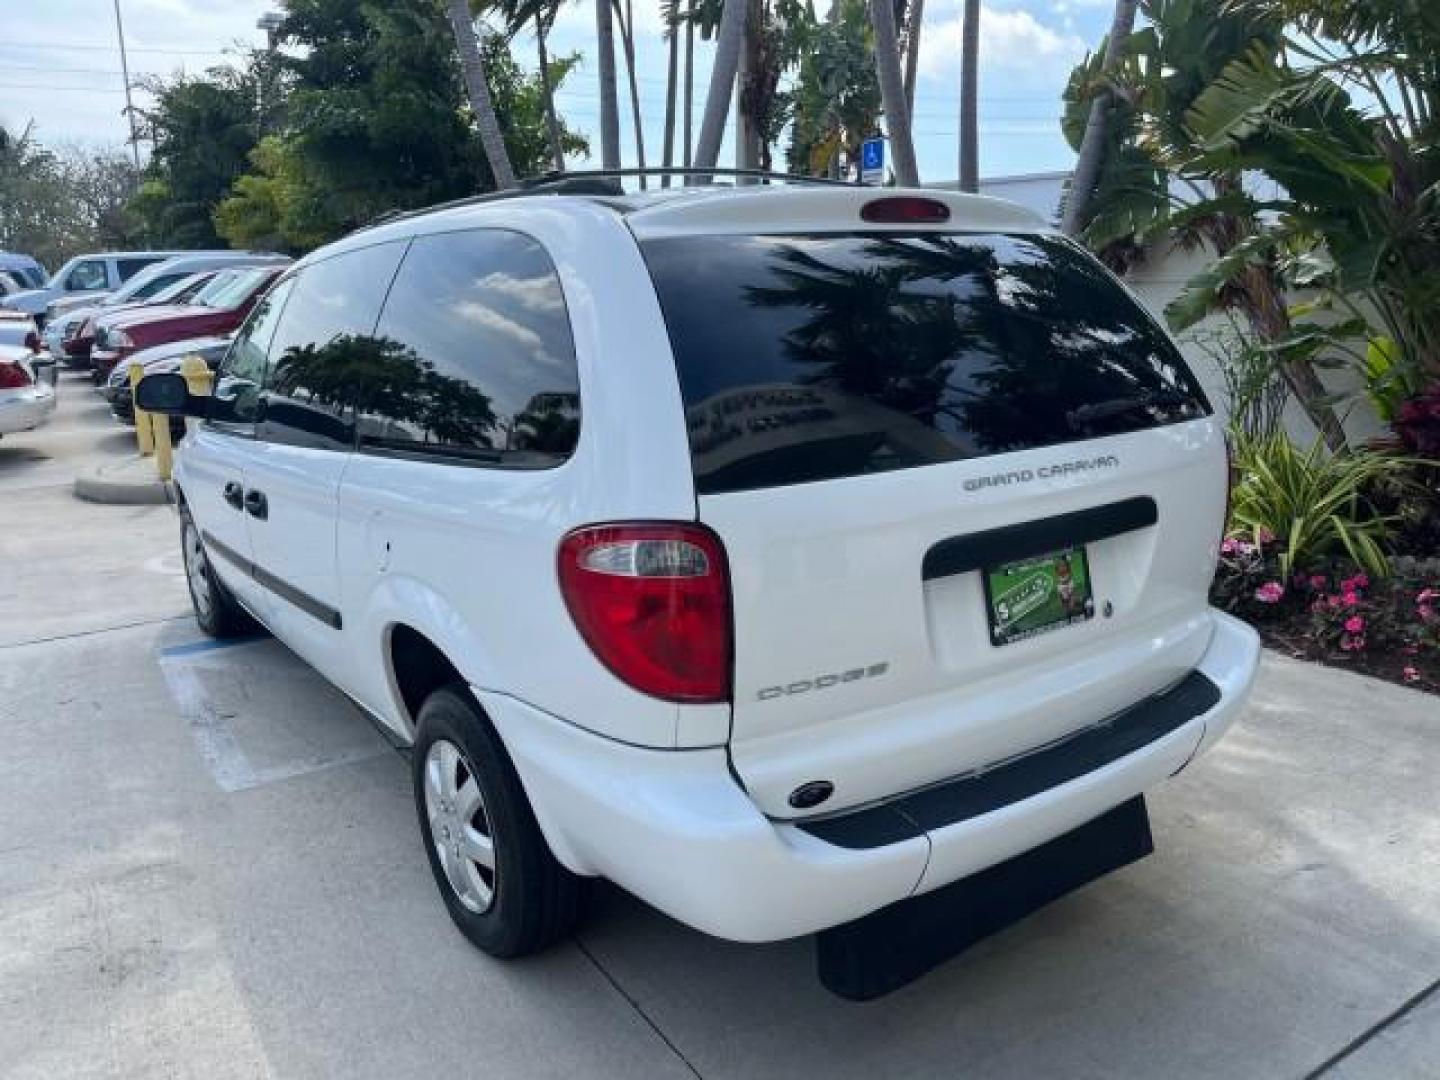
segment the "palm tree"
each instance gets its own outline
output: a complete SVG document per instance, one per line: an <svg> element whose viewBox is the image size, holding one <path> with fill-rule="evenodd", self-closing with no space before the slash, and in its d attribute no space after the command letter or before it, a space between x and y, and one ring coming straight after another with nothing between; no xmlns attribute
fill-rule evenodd
<svg viewBox="0 0 1440 1080"><path fill-rule="evenodd" d="M597 45L599 56L600 122L601 134L602 168L613 169L620 167L618 103L611 6L612 0L595 0Z"/></svg>
<svg viewBox="0 0 1440 1080"><path fill-rule="evenodd" d="M959 132L959 190L973 193L978 191L978 60L980 5L979 0L966 0L963 14Z"/></svg>
<svg viewBox="0 0 1440 1080"><path fill-rule="evenodd" d="M908 114L913 125L915 90L918 72L918 61L923 18L924 0L912 0L907 15L907 36L905 55L905 91Z"/></svg>
<svg viewBox="0 0 1440 1080"><path fill-rule="evenodd" d="M1091 107L1064 211L1062 226L1067 235L1077 235L1085 218L1086 206L1095 187L1107 143L1106 128L1113 101L1113 92L1107 87L1096 97ZM1115 70L1133 28L1138 0L1117 0L1104 52L1103 71L1107 76Z"/></svg>
<svg viewBox="0 0 1440 1080"><path fill-rule="evenodd" d="M547 19L537 10L534 17L540 79L548 138L556 171L564 171L565 164L560 125L555 107L546 43ZM550 15L552 20L556 9L552 7Z"/></svg>
<svg viewBox="0 0 1440 1080"><path fill-rule="evenodd" d="M476 121L483 149L497 188L501 190L516 186L514 174L491 97L470 11L468 0L448 0L447 13L461 61L468 96Z"/></svg>
<svg viewBox="0 0 1440 1080"><path fill-rule="evenodd" d="M684 163L688 168L692 163L694 145L693 132L694 51L695 13L695 0L688 0L685 27L685 79L683 97L684 120L683 125Z"/></svg>
<svg viewBox="0 0 1440 1080"><path fill-rule="evenodd" d="M694 163L699 169L712 169L716 166L744 39L748 0L724 0L710 82ZM695 177L701 183L708 182L708 176Z"/></svg>
<svg viewBox="0 0 1440 1080"><path fill-rule="evenodd" d="M632 115L632 122L639 168L643 169L646 165L642 122L635 61L633 25L633 12L630 0L623 0L623 8L620 0L615 0L615 16L619 22L623 55L625 60ZM640 178L640 186L643 190L647 185L643 174Z"/></svg>
<svg viewBox="0 0 1440 1080"><path fill-rule="evenodd" d="M904 186L917 186L919 181L900 64L893 0L870 0L871 20L875 36L874 55L887 129L891 145L894 170L898 183Z"/></svg>
<svg viewBox="0 0 1440 1080"><path fill-rule="evenodd" d="M1273 221L1274 201L1263 202L1247 191L1242 177L1252 165L1250 152L1236 154L1221 135L1230 120L1239 128L1254 128L1255 121L1221 77L1248 58L1280 73L1287 39L1282 15L1267 8L1192 3L1187 0L1147 0L1145 12L1152 25L1135 37L1104 78L1117 103L1106 125L1107 147L1078 225L1083 242L1113 263L1116 251L1132 254L1157 241L1214 254L1215 262L1192 280L1164 313L1172 330L1185 330L1214 310L1242 315L1258 348L1274 358L1276 370L1332 451L1344 451L1346 435L1308 351L1296 347L1283 269L1285 234ZM1094 57L1078 66L1065 93L1067 110L1061 126L1077 151L1090 127L1091 88L1103 74ZM1344 203L1347 195L1333 192L1331 201ZM1265 91L1283 97L1283 87Z"/></svg>
<svg viewBox="0 0 1440 1080"><path fill-rule="evenodd" d="M662 166L667 169L673 166L679 46L679 28L673 20L667 20L666 36L668 40L667 75L662 150ZM662 178L662 187L670 187L670 177L667 175Z"/></svg>

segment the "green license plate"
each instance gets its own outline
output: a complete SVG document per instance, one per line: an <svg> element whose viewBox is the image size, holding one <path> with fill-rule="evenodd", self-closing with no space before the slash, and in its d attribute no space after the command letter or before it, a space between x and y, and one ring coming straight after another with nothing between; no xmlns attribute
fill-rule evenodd
<svg viewBox="0 0 1440 1080"><path fill-rule="evenodd" d="M984 571L984 581L992 642L996 645L1008 644L1087 620L1094 615L1094 603L1086 553L1084 547L1074 547Z"/></svg>

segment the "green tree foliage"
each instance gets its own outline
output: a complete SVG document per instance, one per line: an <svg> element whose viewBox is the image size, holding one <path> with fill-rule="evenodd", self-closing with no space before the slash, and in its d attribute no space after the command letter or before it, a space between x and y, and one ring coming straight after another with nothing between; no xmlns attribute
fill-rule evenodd
<svg viewBox="0 0 1440 1080"><path fill-rule="evenodd" d="M295 54L283 60L292 84L287 104L285 155L295 157L295 172L311 190L302 198L307 229L336 236L387 211L422 206L472 192L480 152L462 114L463 98L453 38L441 8L432 0L287 0L279 36Z"/></svg>
<svg viewBox="0 0 1440 1080"><path fill-rule="evenodd" d="M142 235L135 220L126 210L126 203L136 184L136 174L128 156L118 151L96 153L73 147L50 148L37 143L28 131L13 135L0 128L0 249L29 253L52 269L79 252L137 245Z"/></svg>
<svg viewBox="0 0 1440 1080"><path fill-rule="evenodd" d="M130 209L142 221L149 241L157 246L180 248L223 247L212 220L213 210L239 176L245 172L261 126L261 76L254 62L244 68L216 67L202 76L182 77L152 85L156 103L143 114L153 138L153 149L144 182Z"/></svg>
<svg viewBox="0 0 1440 1080"><path fill-rule="evenodd" d="M814 26L809 48L801 58L790 104L793 121L787 159L790 170L819 176L858 160L862 141L877 132L881 101L870 39L869 14L865 0L839 0L833 18Z"/></svg>
<svg viewBox="0 0 1440 1080"><path fill-rule="evenodd" d="M324 243L388 211L417 208L492 187L483 158L461 84L453 37L440 6L432 0L395 0L386 4L337 0L288 0L281 35L298 48L296 57L285 57L287 96L281 130L262 140L250 153L250 171L238 178L213 214L216 230L236 246L270 248L298 253ZM526 76L515 62L503 36L487 35L482 45L486 74L510 158L518 175L538 174L549 166L543 87L538 75ZM589 146L560 122L562 144L567 153L585 154ZM573 56L551 61L550 84L558 85L579 59Z"/></svg>

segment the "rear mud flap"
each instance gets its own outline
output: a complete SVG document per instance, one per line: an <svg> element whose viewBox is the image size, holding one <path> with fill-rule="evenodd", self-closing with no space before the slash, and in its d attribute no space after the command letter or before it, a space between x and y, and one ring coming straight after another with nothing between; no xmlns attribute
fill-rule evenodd
<svg viewBox="0 0 1440 1080"><path fill-rule="evenodd" d="M840 997L858 1001L871 1000L899 989L975 944L1072 891L1152 853L1153 843L1144 798L1140 795L1101 816L1030 851L981 872L925 894L900 901L867 916L817 934L818 975L822 985Z"/></svg>

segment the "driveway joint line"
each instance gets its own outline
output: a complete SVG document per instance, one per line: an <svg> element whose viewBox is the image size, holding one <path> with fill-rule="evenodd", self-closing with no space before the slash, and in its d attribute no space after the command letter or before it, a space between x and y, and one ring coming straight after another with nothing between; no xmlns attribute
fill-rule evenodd
<svg viewBox="0 0 1440 1080"><path fill-rule="evenodd" d="M619 995L629 1004L632 1009L662 1041L697 1080L703 1080L701 1074L691 1061L646 1012L640 1004L605 967L592 952L580 936L576 934L573 939L581 952Z"/></svg>
<svg viewBox="0 0 1440 1080"><path fill-rule="evenodd" d="M1304 1076L1303 1080L1316 1080L1330 1071L1422 1004L1440 989L1440 979L1437 979L1408 999L1395 1010L1372 1025L1320 1065Z"/></svg>
<svg viewBox="0 0 1440 1080"><path fill-rule="evenodd" d="M103 634L115 631L159 624L187 619L191 617L187 612L175 615L149 619L40 638L0 644L0 649L14 649L35 645L62 641Z"/></svg>

